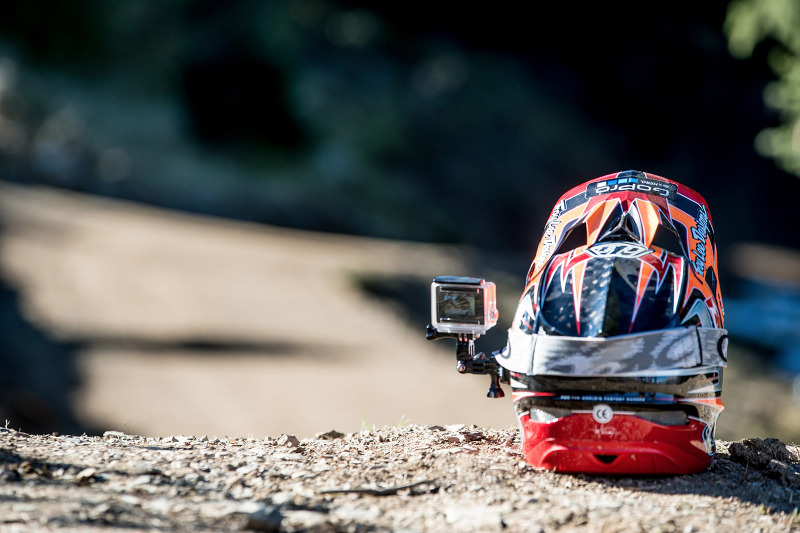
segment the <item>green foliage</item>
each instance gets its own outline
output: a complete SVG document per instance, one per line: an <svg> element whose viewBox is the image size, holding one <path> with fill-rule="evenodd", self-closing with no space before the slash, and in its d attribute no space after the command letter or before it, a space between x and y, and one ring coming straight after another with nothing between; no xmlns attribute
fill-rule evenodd
<svg viewBox="0 0 800 533"><path fill-rule="evenodd" d="M742 59L750 58L759 44L763 42L771 44L767 59L770 67L777 79L766 86L764 92L765 104L778 112L781 126L764 129L755 140L756 149L763 155L774 159L779 166L788 171L800 176L800 30L800 0L735 0L729 5L724 26L730 51L733 56Z"/></svg>

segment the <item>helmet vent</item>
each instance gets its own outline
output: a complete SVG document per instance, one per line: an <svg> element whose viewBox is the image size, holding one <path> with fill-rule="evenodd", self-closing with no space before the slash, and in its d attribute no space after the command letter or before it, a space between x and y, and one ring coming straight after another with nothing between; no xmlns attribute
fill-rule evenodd
<svg viewBox="0 0 800 533"><path fill-rule="evenodd" d="M672 411L641 411L636 413L636 416L653 423L666 426L674 426L687 425L689 424L689 420L685 412L681 410L676 410Z"/></svg>
<svg viewBox="0 0 800 533"><path fill-rule="evenodd" d="M682 245L678 236L673 230L664 225L660 225L656 231L651 245L665 250L675 255L682 256L683 254L683 250Z"/></svg>
<svg viewBox="0 0 800 533"><path fill-rule="evenodd" d="M624 214L620 216L612 227L603 233L598 242L612 242L616 241L631 242L641 241L642 240L636 225L632 218L629 214Z"/></svg>
<svg viewBox="0 0 800 533"><path fill-rule="evenodd" d="M565 253L587 245L587 227L585 223L583 223L571 229L570 229L556 252L556 255Z"/></svg>
<svg viewBox="0 0 800 533"><path fill-rule="evenodd" d="M618 455L600 454L595 454L595 457L601 462L605 464L609 465L613 462L618 458Z"/></svg>

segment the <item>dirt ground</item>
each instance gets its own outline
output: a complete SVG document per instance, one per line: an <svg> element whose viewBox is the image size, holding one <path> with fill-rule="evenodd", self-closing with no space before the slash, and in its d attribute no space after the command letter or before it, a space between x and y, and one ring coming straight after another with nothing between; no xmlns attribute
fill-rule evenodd
<svg viewBox="0 0 800 533"><path fill-rule="evenodd" d="M800 530L797 513L800 490L797 448L762 439L724 444L709 469L699 474L650 478L578 476L533 470L521 459L516 431L484 429L474 426L409 426L342 434L332 431L302 441L287 435L265 439L189 437L146 438L111 432L102 437L31 435L0 428L0 530L9 532L48 531L107 531L125 529L200 531L390 531L677 532L783 532Z"/></svg>

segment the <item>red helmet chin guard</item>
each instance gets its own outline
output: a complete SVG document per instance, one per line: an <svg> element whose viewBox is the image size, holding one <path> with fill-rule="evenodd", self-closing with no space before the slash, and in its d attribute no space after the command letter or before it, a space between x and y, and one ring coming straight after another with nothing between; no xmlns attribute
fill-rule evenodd
<svg viewBox="0 0 800 533"><path fill-rule="evenodd" d="M509 332L507 347L494 355L512 387L525 458L533 467L561 472L604 474L686 474L706 469L713 457L716 420L721 411L722 370L727 364L727 332L722 324L724 314L718 279L716 247L709 209L704 199L688 187L652 174L630 170L593 179L567 192L557 203L548 220Z"/></svg>
<svg viewBox="0 0 800 533"><path fill-rule="evenodd" d="M699 420L693 419L685 426L667 427L631 416L617 416L606 424L597 423L590 414L578 413L551 424L532 423L527 413L520 417L523 447L523 453L532 467L568 473L610 474L681 474L701 471L710 464L712 457L706 445L708 439L703 434L708 431L708 426Z"/></svg>

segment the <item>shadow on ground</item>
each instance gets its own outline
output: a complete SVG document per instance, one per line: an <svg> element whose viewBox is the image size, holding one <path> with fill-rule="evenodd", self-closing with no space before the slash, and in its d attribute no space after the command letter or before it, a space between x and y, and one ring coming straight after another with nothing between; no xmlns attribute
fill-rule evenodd
<svg viewBox="0 0 800 533"><path fill-rule="evenodd" d="M70 394L80 384L75 365L75 346L70 343L60 342L26 320L20 307L18 293L11 287L0 279L0 421L30 433L45 433L56 432L78 434L86 430L77 420L71 408Z"/></svg>
<svg viewBox="0 0 800 533"><path fill-rule="evenodd" d="M733 498L762 507L762 512L795 512L800 504L800 476L796 471L800 458L781 441L770 439L745 439L723 446L708 469L697 474L675 476L602 478L580 475L574 476L582 480L599 482L611 487L665 494L689 494L716 497L725 499ZM687 501L687 510L693 506Z"/></svg>

